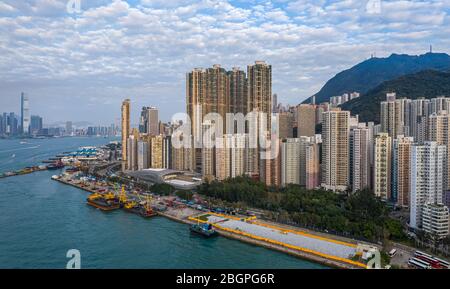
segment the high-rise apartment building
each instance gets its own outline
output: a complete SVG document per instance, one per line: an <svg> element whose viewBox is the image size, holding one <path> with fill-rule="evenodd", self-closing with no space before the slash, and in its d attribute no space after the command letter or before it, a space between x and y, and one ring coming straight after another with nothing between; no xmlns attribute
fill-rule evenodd
<svg viewBox="0 0 450 289"><path fill-rule="evenodd" d="M353 192L360 190L365 189L370 187L370 172L371 170L370 163L371 153L372 155L371 146L372 138L370 130L365 123L359 123L357 127L352 127L350 131L350 182Z"/></svg>
<svg viewBox="0 0 450 289"><path fill-rule="evenodd" d="M36 115L32 115L30 119L30 126L29 130L30 134L35 135L39 134L42 130L43 126L43 121L42 117Z"/></svg>
<svg viewBox="0 0 450 289"><path fill-rule="evenodd" d="M409 113L409 129L410 135L414 138L415 142L422 143L427 139L426 133L427 127L426 123L431 110L430 105L430 100L422 98L418 98L420 99L411 100L410 104Z"/></svg>
<svg viewBox="0 0 450 289"><path fill-rule="evenodd" d="M404 99L396 99L395 93L390 93L392 94L387 94L387 100L382 102L380 106L380 116L381 128L382 132L388 133L391 138L395 138L399 135L407 135L405 131L405 114L406 108L408 104L408 100Z"/></svg>
<svg viewBox="0 0 450 289"><path fill-rule="evenodd" d="M450 152L450 116L448 112L444 110L440 110L438 113L434 113L429 116L428 123L428 132L429 140L435 142L439 145L443 145L447 147L447 152ZM450 175L450 154L447 154L447 158L445 164L446 169L445 172L444 179L445 185L444 183L446 189L450 189L450 183L448 179Z"/></svg>
<svg viewBox="0 0 450 289"><path fill-rule="evenodd" d="M392 138L386 133L381 133L375 138L374 153L374 192L376 196L380 197L385 200L391 200L391 177L392 169L391 165L392 157Z"/></svg>
<svg viewBox="0 0 450 289"><path fill-rule="evenodd" d="M320 150L319 143L316 139L315 141L308 144L306 148L305 159L305 185L306 189L314 189L320 187Z"/></svg>
<svg viewBox="0 0 450 289"><path fill-rule="evenodd" d="M172 169L172 152L173 154L172 145L172 139L170 135L163 135L163 168L168 169Z"/></svg>
<svg viewBox="0 0 450 289"><path fill-rule="evenodd" d="M245 72L238 67L233 67L233 69L228 72L229 82L229 107L228 112L235 113L241 113L245 115L247 114L247 80Z"/></svg>
<svg viewBox="0 0 450 289"><path fill-rule="evenodd" d="M128 152L128 138L130 134L130 101L131 100L127 99L123 101L121 109L121 125L122 147L122 163L123 161L122 170L128 169L127 168L127 161L129 153Z"/></svg>
<svg viewBox="0 0 450 289"><path fill-rule="evenodd" d="M298 111L297 116L298 123L297 128L297 135L298 137L302 136L306 136L311 137L315 135L316 115L316 107L315 105L307 104L300 104L297 108Z"/></svg>
<svg viewBox="0 0 450 289"><path fill-rule="evenodd" d="M281 185L285 186L289 184L300 184L300 161L301 163L300 154L300 138L289 138L282 141L281 146Z"/></svg>
<svg viewBox="0 0 450 289"><path fill-rule="evenodd" d="M265 183L268 186L277 186L277 187L281 185L281 162L280 143L278 140L274 140L274 145L275 147L271 150L262 151L260 154L261 159L260 160L260 181Z"/></svg>
<svg viewBox="0 0 450 289"><path fill-rule="evenodd" d="M139 130L142 134L143 133L151 135L159 135L160 133L159 112L157 108L155 107L143 107L141 111L141 115L140 119Z"/></svg>
<svg viewBox="0 0 450 289"><path fill-rule="evenodd" d="M127 161L126 169L130 171L134 171L138 170L138 143L140 140L139 133L137 129L133 129L133 130L130 136L128 137L127 142L127 156L126 163Z"/></svg>
<svg viewBox="0 0 450 289"><path fill-rule="evenodd" d="M243 134L226 134L222 137L216 139L216 178L219 180L224 180L228 178L234 178L245 174L245 163L246 139L247 135Z"/></svg>
<svg viewBox="0 0 450 289"><path fill-rule="evenodd" d="M320 177L319 151L318 140L314 137L309 137L303 136L299 138L289 138L282 141L281 146L281 185L285 186L289 184L297 184L305 187L311 189L318 187L320 183L319 175Z"/></svg>
<svg viewBox="0 0 450 289"><path fill-rule="evenodd" d="M441 204L444 188L444 180L445 170L444 165L446 161L446 146L439 145L435 142L425 142L423 145L418 144L412 145L411 158L411 165L410 188L411 192L410 197L410 227L417 229L421 229L423 224L423 212L425 204Z"/></svg>
<svg viewBox="0 0 450 289"><path fill-rule="evenodd" d="M308 177L312 177L311 176L307 174L311 172L306 171L311 168L309 166L308 168L307 155L308 149L312 144L316 144L316 140L315 137L311 137L301 136L299 138L300 151L299 149L299 157L300 161L299 168L299 175L300 173L299 184L302 186L306 187ZM310 155L311 158L314 155Z"/></svg>
<svg viewBox="0 0 450 289"><path fill-rule="evenodd" d="M287 112L282 112L278 113L279 127L279 137L280 139L293 138L293 126L294 118L295 118L293 113L289 111L285 111Z"/></svg>
<svg viewBox="0 0 450 289"><path fill-rule="evenodd" d="M151 136L150 143L150 167L153 168L160 169L164 167L163 164L163 155L164 141L164 137L161 135L154 135L156 136Z"/></svg>
<svg viewBox="0 0 450 289"><path fill-rule="evenodd" d="M192 158L193 154L190 148L178 148L172 147L172 167L174 170L189 171L193 171L193 165L192 167L193 162Z"/></svg>
<svg viewBox="0 0 450 289"><path fill-rule="evenodd" d="M253 112L257 114L251 119L256 125L256 129L252 129L248 128L249 137L258 140L259 136L270 135L272 120L271 113L272 115L272 67L263 61L256 61L255 64L247 66L247 78L248 76L247 85L247 113ZM249 151L247 167L247 172L251 174L257 174L261 172L259 165L260 160L259 149L259 145L258 148L250 149ZM261 114L265 114L265 118L261 118Z"/></svg>
<svg viewBox="0 0 450 289"><path fill-rule="evenodd" d="M19 129L20 123L18 117L14 112L11 112L6 118L6 134L10 136L14 136L18 134L19 133Z"/></svg>
<svg viewBox="0 0 450 289"><path fill-rule="evenodd" d="M414 142L414 137L406 137L399 135L393 142L392 170L392 200L395 201L398 206L403 207L409 207L410 186L411 164L411 149Z"/></svg>
<svg viewBox="0 0 450 289"><path fill-rule="evenodd" d="M245 148L246 143L246 139L248 135L244 134L235 134L232 139L231 162L231 177L233 178L244 175L245 173L245 164L246 146Z"/></svg>
<svg viewBox="0 0 450 289"><path fill-rule="evenodd" d="M137 142L137 169L139 170L143 170L149 168L149 146L148 141L141 140Z"/></svg>
<svg viewBox="0 0 450 289"><path fill-rule="evenodd" d="M231 154L233 143L233 135L229 134L225 134L224 136L216 139L216 159L217 157L216 166L216 176L217 180L222 181L226 179L231 177Z"/></svg>
<svg viewBox="0 0 450 289"><path fill-rule="evenodd" d="M267 125L267 131L270 131L271 125L272 99L272 67L263 61L257 61L252 65L248 65L247 69L248 87L247 112L256 111L265 113L267 117L266 123Z"/></svg>
<svg viewBox="0 0 450 289"><path fill-rule="evenodd" d="M446 111L450 113L450 98L449 98L442 96L441 97L437 97L430 100L431 109L431 113L435 113L437 114L442 111Z"/></svg>
<svg viewBox="0 0 450 289"><path fill-rule="evenodd" d="M336 109L323 113L322 134L322 186L327 189L335 191L343 191L347 189L349 185L349 136L350 128L349 124L350 120L350 112Z"/></svg>
<svg viewBox="0 0 450 289"><path fill-rule="evenodd" d="M449 211L448 207L443 204L428 203L423 206L422 217L422 227L423 231L429 234L432 238L441 239L446 238L449 234Z"/></svg>

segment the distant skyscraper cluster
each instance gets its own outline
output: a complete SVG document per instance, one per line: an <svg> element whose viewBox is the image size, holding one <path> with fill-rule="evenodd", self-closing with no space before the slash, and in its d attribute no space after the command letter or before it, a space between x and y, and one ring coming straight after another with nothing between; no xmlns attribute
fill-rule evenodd
<svg viewBox="0 0 450 289"><path fill-rule="evenodd" d="M342 105L343 104L349 101L360 97L360 93L356 92L351 92L353 93L344 93L343 95L337 96L332 96L330 99L330 104L334 106Z"/></svg>
<svg viewBox="0 0 450 289"><path fill-rule="evenodd" d="M30 105L29 98L23 91L20 95L20 115L16 115L13 111L9 113L5 112L0 116L0 137L33 136L38 135L42 133L43 125L43 121L41 117L36 115L30 115Z"/></svg>
<svg viewBox="0 0 450 289"><path fill-rule="evenodd" d="M130 124L131 102L128 98L122 102L121 114L122 118L121 124L122 146L122 169L125 171L134 171L148 169L148 168L161 169L177 168L184 171L185 167L179 167L176 159L172 158L173 149L171 145L171 130L177 125L165 124L159 121L159 110L155 107L143 107L140 116L139 128L132 128Z"/></svg>
<svg viewBox="0 0 450 289"><path fill-rule="evenodd" d="M24 93L20 93L20 116L13 112L0 114L0 137L51 137L74 136L113 136L118 135L118 127L114 124L110 126L89 126L75 127L71 121L66 121L65 126L55 125L51 126L45 125L42 116L30 114L30 98Z"/></svg>

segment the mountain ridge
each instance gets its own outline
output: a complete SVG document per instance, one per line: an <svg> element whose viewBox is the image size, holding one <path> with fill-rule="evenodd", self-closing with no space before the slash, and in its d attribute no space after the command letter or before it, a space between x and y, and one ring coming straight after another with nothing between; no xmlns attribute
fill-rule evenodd
<svg viewBox="0 0 450 289"><path fill-rule="evenodd" d="M355 91L364 94L386 81L392 80L402 76L419 72L425 70L450 71L450 56L445 53L432 53L430 52L422 55L392 54L386 58L379 58L373 57L337 74L326 83L319 92L315 94L316 98L316 103L327 102L330 97L346 93L350 93ZM303 102L303 103L311 102L311 97Z"/></svg>

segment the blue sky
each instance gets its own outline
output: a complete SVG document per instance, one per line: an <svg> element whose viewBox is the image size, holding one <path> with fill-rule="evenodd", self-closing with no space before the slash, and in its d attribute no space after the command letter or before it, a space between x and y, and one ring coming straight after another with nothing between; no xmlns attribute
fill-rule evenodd
<svg viewBox="0 0 450 289"><path fill-rule="evenodd" d="M143 105L159 106L163 120L169 120L173 113L185 111L185 73L195 67L208 67L218 63L229 69L235 66L243 68L257 60L264 60L273 65L273 90L283 103L297 104L319 90L327 80L339 72L367 59L372 54L382 57L395 53L421 54L427 51L432 43L436 52L450 52L450 0L398 1L381 0L380 10L372 7L379 0L274 0L270 1L190 0L80 0L81 6L79 13L68 13L67 4L70 0L0 0L0 111L18 111L20 91L25 91L30 97L31 113L43 115L47 123L67 120L78 121L85 120L93 123L110 124L119 117L121 99L128 97L132 100L133 122L137 122L137 113Z"/></svg>

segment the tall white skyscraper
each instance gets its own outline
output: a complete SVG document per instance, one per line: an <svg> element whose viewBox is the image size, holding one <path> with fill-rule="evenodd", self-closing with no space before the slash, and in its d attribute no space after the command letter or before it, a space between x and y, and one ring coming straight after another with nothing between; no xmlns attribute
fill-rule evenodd
<svg viewBox="0 0 450 289"><path fill-rule="evenodd" d="M434 113L429 116L428 123L428 139L435 142L439 145L445 145L447 148L447 152L450 152L450 116L447 111L441 109L438 113ZM450 183L448 179L450 175L450 154L447 154L447 158L445 164L447 169L444 176L445 188L450 190Z"/></svg>
<svg viewBox="0 0 450 289"><path fill-rule="evenodd" d="M449 211L448 207L443 204L428 203L424 205L422 213L422 229L433 237L437 237L438 239L442 239L449 235Z"/></svg>
<svg viewBox="0 0 450 289"><path fill-rule="evenodd" d="M427 142L422 145L413 145L411 153L411 170L410 185L411 189L410 212L410 227L418 229L422 228L423 213L423 209L426 204L438 204L442 203L442 197L444 189L443 183L444 183L446 152L446 147L435 142Z"/></svg>
<svg viewBox="0 0 450 289"><path fill-rule="evenodd" d="M289 184L300 184L300 138L290 138L283 141L281 145L281 183L283 187Z"/></svg>
<svg viewBox="0 0 450 289"><path fill-rule="evenodd" d="M23 134L27 134L29 133L30 123L30 117L29 104L29 100L28 95L27 97L23 91L21 94L21 133Z"/></svg>
<svg viewBox="0 0 450 289"><path fill-rule="evenodd" d="M147 141L138 141L137 144L137 169L140 170L147 169L149 166L149 145Z"/></svg>
<svg viewBox="0 0 450 289"><path fill-rule="evenodd" d="M131 171L133 171L137 170L138 166L137 151L137 142L138 140L135 135L130 135L128 139L127 140L127 154L128 152L127 161L127 169Z"/></svg>
<svg viewBox="0 0 450 289"><path fill-rule="evenodd" d="M349 148L350 118L350 111L332 110L323 113L322 144L322 187L335 191L343 191L347 189L349 185Z"/></svg>
<svg viewBox="0 0 450 289"><path fill-rule="evenodd" d="M298 138L289 138L284 140L281 144L281 185L285 186L289 184L297 184L312 189L319 186L319 157L318 140L314 137L302 136Z"/></svg>
<svg viewBox="0 0 450 289"><path fill-rule="evenodd" d="M372 133L365 123L361 123L356 127L351 128L350 133L350 179L352 190L353 192L364 189L370 187L370 164L372 151L371 150Z"/></svg>

